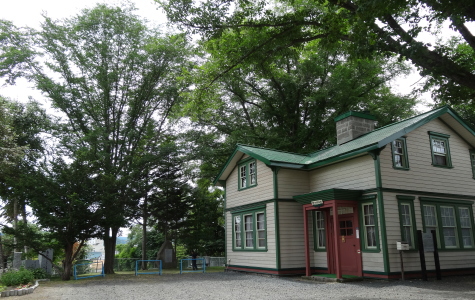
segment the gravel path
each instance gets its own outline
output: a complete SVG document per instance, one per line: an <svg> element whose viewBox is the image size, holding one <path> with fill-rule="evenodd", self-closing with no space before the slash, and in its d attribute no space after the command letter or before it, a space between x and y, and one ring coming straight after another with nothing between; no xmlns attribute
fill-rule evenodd
<svg viewBox="0 0 475 300"><path fill-rule="evenodd" d="M200 273L177 275L143 275L138 277L126 275L117 275L66 282L42 282L33 294L22 296L22 300L33 299L37 300L76 299L112 300L131 299L223 299L349 299L355 300L367 299L475 299L475 276L448 277L440 281L431 280L426 283L420 280L400 281L392 281L366 280L362 282L344 283L324 283L304 281L297 278L276 278L239 273L230 272L226 273Z"/></svg>

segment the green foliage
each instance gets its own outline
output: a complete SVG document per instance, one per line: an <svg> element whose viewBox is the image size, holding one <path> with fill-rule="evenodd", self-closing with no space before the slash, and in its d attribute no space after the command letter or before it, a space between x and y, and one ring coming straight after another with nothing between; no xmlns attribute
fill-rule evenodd
<svg viewBox="0 0 475 300"><path fill-rule="evenodd" d="M239 69L243 62L255 61L259 55L274 56L276 52L286 48L302 47L308 42L318 40L328 49L346 48L346 52L354 58L372 58L381 54L386 55L396 54L402 60L409 60L418 67L421 74L430 78L425 88L435 88L434 96L451 100L453 104L463 102L474 97L475 83L475 74L473 70L475 54L475 37L470 31L468 25L475 20L475 6L472 0L453 1L449 0L424 0L402 1L398 0L378 1L359 0L349 1L332 0L328 1L288 0L271 1L223 0L194 1L184 0L157 1L165 9L170 20L193 33L200 33L205 41L220 39L229 43L228 49L219 48L228 55L222 57L223 73ZM448 22L456 37L456 41L444 40L443 22ZM421 42L423 36L430 36L435 42ZM239 38L228 38L232 35Z"/></svg>
<svg viewBox="0 0 475 300"><path fill-rule="evenodd" d="M34 277L34 279L45 279L50 277L50 276L44 269L40 268L35 268L37 269L30 270Z"/></svg>
<svg viewBox="0 0 475 300"><path fill-rule="evenodd" d="M135 258L133 259L141 258L142 248L142 241L143 237L142 226L136 225L132 227L128 236L127 244L121 244L116 246L116 249L119 253L115 256L118 258ZM162 233L159 232L153 229L147 231L147 248L146 259L155 259L158 251L164 241L164 237Z"/></svg>
<svg viewBox="0 0 475 300"><path fill-rule="evenodd" d="M202 179L198 181L198 186L192 191L193 206L190 211L190 214L187 220L187 226L186 231L182 233L181 241L186 245L187 249L186 255L190 255L192 250L196 250L200 255L219 256L224 256L225 234L224 229L223 206L224 201L223 197L223 193L220 189L215 189L211 193L210 188L211 181Z"/></svg>
<svg viewBox="0 0 475 300"><path fill-rule="evenodd" d="M27 284L32 282L35 278L33 272L30 271L23 268L19 269L21 270L15 271L9 271L5 273L0 277L0 281L1 281L3 285L10 286L17 286L21 284Z"/></svg>
<svg viewBox="0 0 475 300"><path fill-rule="evenodd" d="M159 162L152 156L168 126L167 118L181 99L179 93L182 88L177 80L182 71L188 68L187 58L189 50L186 38L182 35L165 36L155 29L148 28L145 21L135 15L133 6L127 5L116 7L100 4L71 18L56 20L46 17L40 31L21 30L6 22L0 23L0 59L0 76L5 76L12 82L19 76L26 76L51 102L53 107L65 115L65 121L56 126L55 136L58 143L53 157L48 156L44 164L32 171L33 177L25 187L31 188L31 204L40 224L58 235L58 239L65 245L66 267L71 268L69 259L72 243L95 236L101 229L105 245L105 273L113 273L112 261L115 248L115 237L118 230L134 217L139 202L152 189L148 177ZM37 205L41 196L45 202L45 206ZM41 180L45 183L33 185Z"/></svg>

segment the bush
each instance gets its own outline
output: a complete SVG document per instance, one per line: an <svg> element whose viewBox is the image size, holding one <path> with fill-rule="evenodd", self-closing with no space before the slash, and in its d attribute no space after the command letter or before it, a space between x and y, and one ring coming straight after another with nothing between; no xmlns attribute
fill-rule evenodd
<svg viewBox="0 0 475 300"><path fill-rule="evenodd" d="M21 284L27 284L33 281L34 277L33 272L30 271L22 268L18 271L10 271L8 272L3 274L0 279L3 285L8 286L17 286Z"/></svg>
<svg viewBox="0 0 475 300"><path fill-rule="evenodd" d="M49 277L49 276L45 270L41 268L35 268L37 269L29 270L32 272L35 279L45 279Z"/></svg>

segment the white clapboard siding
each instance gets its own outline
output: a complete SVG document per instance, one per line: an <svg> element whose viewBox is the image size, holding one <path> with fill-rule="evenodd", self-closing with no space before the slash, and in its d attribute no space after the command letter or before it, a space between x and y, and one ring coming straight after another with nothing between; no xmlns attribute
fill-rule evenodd
<svg viewBox="0 0 475 300"><path fill-rule="evenodd" d="M257 164L257 186L256 186L242 190L238 190L238 170L237 165L226 180L226 208L230 208L260 201L272 199L274 198L273 181L273 174L272 170L259 160L256 160Z"/></svg>
<svg viewBox="0 0 475 300"><path fill-rule="evenodd" d="M391 272L398 272L401 270L400 265L400 255L396 248L396 242L401 240L401 235L399 215L399 209L397 203L397 193L389 193L385 192L383 197L385 206L388 249ZM439 252L439 256L442 269L450 269L475 267L475 248L474 251L443 251ZM420 271L421 269L419 254L418 252L403 252L403 258L405 271ZM421 206L418 195L412 195L415 197L414 204L414 214L416 221L416 226L415 230L423 230ZM425 254L427 270L435 269L433 255L430 251ZM475 209L475 204L471 206Z"/></svg>
<svg viewBox="0 0 475 300"><path fill-rule="evenodd" d="M227 221L226 230L226 248L227 260L231 259L230 264L232 265L276 269L276 256L275 233L274 203L268 203L266 207L267 242L267 252L233 251L232 230L232 214L229 212L226 213L226 223Z"/></svg>
<svg viewBox="0 0 475 300"><path fill-rule="evenodd" d="M381 152L381 164L382 184L384 188L389 188L422 191L471 195L475 194L475 184L472 173L470 161L469 150L470 146L459 136L442 122L438 118L416 129L408 134L406 140L410 171L394 169L392 165L391 148L390 144ZM431 131L450 135L449 142L452 164L453 168L449 169L432 166L431 149L430 141L428 131Z"/></svg>
<svg viewBox="0 0 475 300"><path fill-rule="evenodd" d="M279 202L279 219L280 223L279 227L280 233L280 246L281 268L300 268L305 267L305 258L304 235L304 228L302 212L302 205L295 202Z"/></svg>
<svg viewBox="0 0 475 300"><path fill-rule="evenodd" d="M281 199L291 199L293 196L308 193L309 191L309 179L308 172L304 171L300 171L288 169L280 169L278 173L278 197Z"/></svg>
<svg viewBox="0 0 475 300"><path fill-rule="evenodd" d="M362 266L364 271L383 272L384 272L384 265L382 253L370 253L362 252Z"/></svg>
<svg viewBox="0 0 475 300"><path fill-rule="evenodd" d="M350 189L360 189L358 190L374 188L376 184L373 159L369 155L365 155L352 159L348 160L311 171L309 181L309 192L314 192L333 188Z"/></svg>

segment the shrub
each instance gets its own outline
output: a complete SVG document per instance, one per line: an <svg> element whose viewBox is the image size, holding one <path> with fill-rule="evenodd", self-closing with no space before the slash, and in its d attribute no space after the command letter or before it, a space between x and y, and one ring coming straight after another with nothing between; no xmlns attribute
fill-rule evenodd
<svg viewBox="0 0 475 300"><path fill-rule="evenodd" d="M34 277L33 272L30 271L22 268L18 271L10 271L8 272L3 274L0 279L3 285L8 286L17 286L21 284L27 284L33 281Z"/></svg>
<svg viewBox="0 0 475 300"><path fill-rule="evenodd" d="M45 270L41 268L35 268L37 269L29 270L32 272L35 279L45 279L49 277L49 276Z"/></svg>

